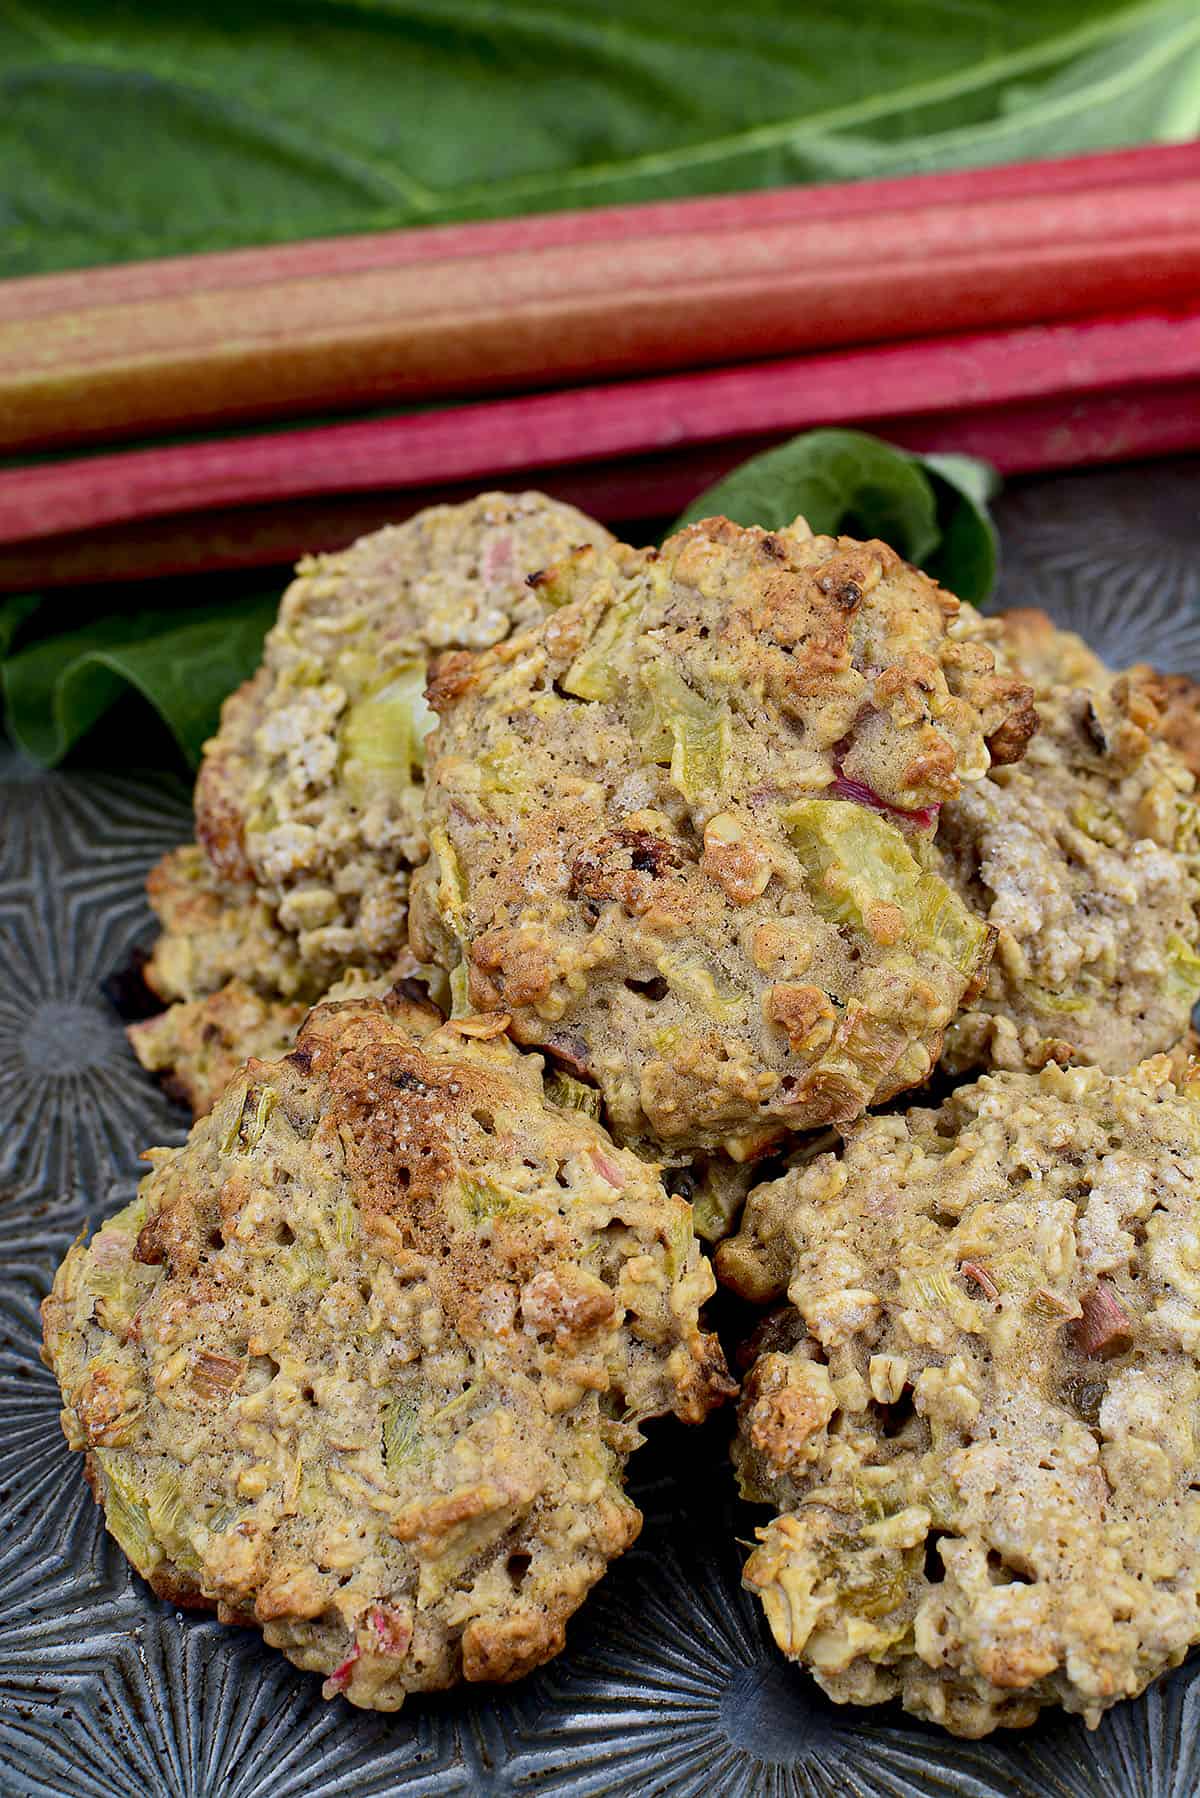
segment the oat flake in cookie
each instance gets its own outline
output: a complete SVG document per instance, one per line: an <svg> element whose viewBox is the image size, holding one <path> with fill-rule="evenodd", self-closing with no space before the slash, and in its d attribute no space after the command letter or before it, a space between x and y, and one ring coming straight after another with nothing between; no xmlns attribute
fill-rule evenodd
<svg viewBox="0 0 1200 1798"><path fill-rule="evenodd" d="M1200 824L1193 776L1164 737L1165 686L1148 669L1114 677L1072 633L1057 630L1042 613L1018 612L966 626L991 642L1002 665L1033 679L1040 727L1020 766L996 769L942 809L937 838L946 876L967 904L996 927L997 943L985 990L950 1026L944 1060L953 1072L984 1066L1040 1068L1049 1059L1087 1061L1118 1073L1180 1040L1200 991Z"/></svg>
<svg viewBox="0 0 1200 1798"><path fill-rule="evenodd" d="M69 1253L44 1304L45 1354L62 1387L67 1440L85 1453L89 1478L113 1535L160 1596L260 1627L268 1642L359 1705L394 1710L407 1692L518 1676L560 1651L566 1623L605 1568L636 1536L641 1518L621 1486L643 1420L669 1411L695 1421L732 1389L715 1339L702 1334L697 1311L714 1284L692 1233L689 1208L580 1110L560 1109L544 1099L540 1058L518 1054L488 1019L449 1025L395 997L318 1007L285 1061L250 1063L180 1150L157 1150L136 1201Z"/></svg>
<svg viewBox="0 0 1200 1798"><path fill-rule="evenodd" d="M747 1156L783 1133L846 1118L924 1078L939 1054L943 1030L985 969L991 934L934 872L929 839L938 806L1000 759L1018 756L1034 723L1027 686L996 674L990 648L947 636L959 603L881 544L810 536L802 523L776 534L712 519L682 531L658 551L581 552L552 572L550 618L479 657L446 658L429 692L441 724L430 744L426 793L432 857L413 882L413 949L453 970L461 1004L511 1015L513 1032L599 1085L615 1132L676 1155L715 1147Z"/></svg>
<svg viewBox="0 0 1200 1798"><path fill-rule="evenodd" d="M995 1074L957 1090L940 1109L865 1119L848 1133L843 1156L828 1154L751 1194L739 1233L717 1251L720 1277L752 1300L788 1300L763 1323L752 1346L734 1455L744 1496L776 1509L744 1571L785 1654L802 1662L835 1700L869 1704L899 1697L908 1709L966 1737L1033 1721L1042 1707L1058 1703L1095 1726L1105 1709L1179 1663L1200 1636L1200 1515L1196 1431L1200 1410L1200 1090L1194 1065L1176 1088L1166 1056L1119 1077L1090 1068Z"/></svg>
<svg viewBox="0 0 1200 1798"><path fill-rule="evenodd" d="M268 1025L286 1037L294 1004L314 1002L351 967L373 975L388 972L405 946L408 869L426 853L421 814L425 731L435 722L423 699L429 659L450 647L481 648L542 617L545 602L526 578L579 544L609 544L609 533L573 508L536 493L490 493L462 505L430 507L406 523L368 535L341 552L308 558L285 594L258 673L225 702L219 732L207 746L196 790L196 843L170 853L151 875L147 892L164 928L144 975L163 1000L194 1002L189 1019L134 1038L146 1064L165 1071L167 1053L178 1052L172 1071L178 1088L206 1091L208 1074L189 1055L211 1010L214 1042L243 998L237 982L259 994Z"/></svg>

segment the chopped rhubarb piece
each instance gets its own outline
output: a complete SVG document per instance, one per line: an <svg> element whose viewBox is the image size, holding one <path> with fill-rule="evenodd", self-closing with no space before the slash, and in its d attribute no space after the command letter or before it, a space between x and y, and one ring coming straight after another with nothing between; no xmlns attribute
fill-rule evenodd
<svg viewBox="0 0 1200 1798"><path fill-rule="evenodd" d="M933 829L936 825L941 805L936 803L925 807L909 810L894 805L884 799L865 783L839 773L829 790L829 796L855 802L884 813L921 829Z"/></svg>
<svg viewBox="0 0 1200 1798"><path fill-rule="evenodd" d="M999 1288L990 1274L982 1265L972 1260L966 1260L961 1265L961 1270L964 1276L977 1285L990 1301L999 1298Z"/></svg>
<svg viewBox="0 0 1200 1798"><path fill-rule="evenodd" d="M601 1150L594 1148L591 1152L591 1157L593 1164L604 1179L615 1188L620 1189L626 1184L620 1169L615 1162Z"/></svg>
<svg viewBox="0 0 1200 1798"><path fill-rule="evenodd" d="M343 1693L351 1680L353 1665L361 1657L361 1648L356 1644L347 1657L324 1682L322 1688L322 1695L328 1699Z"/></svg>
<svg viewBox="0 0 1200 1798"><path fill-rule="evenodd" d="M1117 1300L1110 1285L1100 1280L1081 1300L1082 1315L1073 1328L1074 1339L1081 1353L1088 1356L1100 1357L1120 1351L1129 1345L1133 1330L1132 1321Z"/></svg>
<svg viewBox="0 0 1200 1798"><path fill-rule="evenodd" d="M510 574L513 557L513 541L510 535L498 535L489 541L485 552L481 574L485 585L494 585Z"/></svg>
<svg viewBox="0 0 1200 1798"><path fill-rule="evenodd" d="M553 1055L555 1060L576 1076L583 1079L592 1078L588 1046L582 1037L576 1034L560 1033L547 1037L546 1045Z"/></svg>
<svg viewBox="0 0 1200 1798"><path fill-rule="evenodd" d="M379 1606L373 1609L370 1620L372 1633L378 1645L380 1653L399 1658L405 1656L412 1637L411 1621L406 1615L389 1607Z"/></svg>
<svg viewBox="0 0 1200 1798"><path fill-rule="evenodd" d="M1076 1311L1075 1301L1046 1286L1040 1286L1035 1289L1032 1299L1033 1307L1043 1315L1060 1318L1073 1317Z"/></svg>
<svg viewBox="0 0 1200 1798"><path fill-rule="evenodd" d="M94 1264L103 1269L110 1270L129 1260L131 1252L130 1237L126 1232L105 1227L93 1239L91 1254Z"/></svg>

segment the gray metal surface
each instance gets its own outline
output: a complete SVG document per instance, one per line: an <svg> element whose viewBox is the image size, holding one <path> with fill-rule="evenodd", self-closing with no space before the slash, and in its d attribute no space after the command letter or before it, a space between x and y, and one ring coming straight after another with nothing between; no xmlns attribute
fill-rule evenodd
<svg viewBox="0 0 1200 1798"><path fill-rule="evenodd" d="M160 774L89 770L40 774L0 747L0 1793L5 1798L368 1798L433 1793L826 1798L984 1797L1191 1798L1200 1788L1200 1661L1194 1661L1137 1702L1118 1707L1095 1734L1058 1717L1022 1734L966 1745L887 1713L839 1711L778 1657L739 1582L740 1546L754 1520L735 1500L723 1455L727 1418L697 1433L662 1424L634 1465L631 1489L647 1515L642 1537L571 1625L566 1654L519 1687L413 1702L396 1717L376 1717L319 1698L319 1680L295 1670L248 1632L180 1613L154 1599L107 1536L59 1427L56 1386L38 1358L38 1306L61 1256L78 1230L131 1197L141 1147L181 1139L184 1121L138 1070L100 985L152 934L141 885L150 863L189 832L188 795L179 781ZM1200 461L1029 482L1001 502L1005 603L1039 603L1083 632L1116 663L1142 658L1200 675Z"/></svg>

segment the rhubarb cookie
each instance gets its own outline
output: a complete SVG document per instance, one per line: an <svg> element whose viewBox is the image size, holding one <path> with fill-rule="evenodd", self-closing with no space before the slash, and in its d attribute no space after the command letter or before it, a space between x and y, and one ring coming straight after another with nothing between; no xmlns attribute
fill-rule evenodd
<svg viewBox="0 0 1200 1798"><path fill-rule="evenodd" d="M844 1155L827 1154L750 1194L740 1232L716 1252L720 1277L750 1299L788 1301L767 1319L751 1346L735 1455L743 1495L775 1510L744 1570L784 1654L803 1663L835 1700L867 1704L899 1698L909 1710L966 1737L1032 1722L1042 1707L1058 1703L1095 1726L1104 1710L1180 1662L1200 1636L1200 1514L1194 1426L1200 1404L1200 1291L1195 1272L1200 1206L1200 1085L1171 1083L1171 1063L1161 1056L1118 1078L1092 1068L996 1074L959 1089L938 1109L865 1119L847 1133Z"/></svg>
<svg viewBox="0 0 1200 1798"><path fill-rule="evenodd" d="M985 990L949 1028L944 1061L954 1072L981 1066L1038 1068L1049 1059L1091 1061L1115 1073L1173 1045L1185 1032L1200 986L1200 824L1193 777L1165 738L1160 689L1155 676L1111 676L1071 633L1057 632L1037 613L989 621L986 630L1003 664L1033 678L1040 727L1020 766L993 769L942 809L937 836L944 874L971 910L986 918L998 936Z"/></svg>
<svg viewBox="0 0 1200 1798"><path fill-rule="evenodd" d="M408 1692L517 1677L560 1650L567 1620L641 1523L621 1481L644 1420L669 1411L694 1422L732 1389L715 1339L702 1333L697 1310L714 1285L691 1229L690 1209L582 1110L544 1097L540 1058L520 1055L487 1019L450 1025L394 996L318 1007L284 1061L251 1061L180 1150L157 1149L135 1202L70 1251L43 1306L46 1357L63 1388L63 1424L117 1541L160 1596L260 1628L267 1641L360 1706L395 1710Z"/></svg>
<svg viewBox="0 0 1200 1798"><path fill-rule="evenodd" d="M445 659L429 691L441 725L430 743L425 800L432 857L413 882L413 950L450 970L460 1005L508 1016L516 1039L542 1047L601 1091L614 1132L674 1156L721 1148L743 1159L784 1133L847 1118L926 1077L959 1004L982 980L993 934L937 874L929 838L939 807L1001 760L1019 756L1034 722L1026 685L996 673L990 648L947 634L959 604L882 544L811 536L803 525L772 533L713 518L673 536L660 551L582 551L545 578L550 617L480 656Z"/></svg>
<svg viewBox="0 0 1200 1798"><path fill-rule="evenodd" d="M611 543L608 532L573 508L535 493L491 493L463 505L431 507L408 522L364 537L345 551L307 559L285 595L258 673L226 701L218 735L207 745L196 791L196 843L169 854L150 877L147 892L164 928L144 971L148 985L165 1001L198 1001L234 980L253 990L283 1020L296 1003L313 1003L351 966L384 975L405 947L408 870L427 850L421 815L425 733L434 721L423 698L430 658L452 647L480 648L543 616L544 599L529 577L576 545ZM208 1084L184 1062L177 1069L181 1086ZM219 1002L222 1013L244 1003L237 987Z"/></svg>

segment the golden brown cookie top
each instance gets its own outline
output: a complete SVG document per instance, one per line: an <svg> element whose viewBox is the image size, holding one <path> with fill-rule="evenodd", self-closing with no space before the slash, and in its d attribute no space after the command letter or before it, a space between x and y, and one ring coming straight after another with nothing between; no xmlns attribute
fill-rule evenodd
<svg viewBox="0 0 1200 1798"><path fill-rule="evenodd" d="M519 1675L560 1649L566 1620L640 1522L622 1490L622 1470L645 1418L667 1411L696 1420L731 1389L717 1345L699 1326L698 1307L713 1287L684 1202L665 1193L654 1169L616 1147L586 1111L545 1098L539 1059L520 1055L487 1018L443 1026L437 1014L395 996L318 1007L283 1061L250 1063L180 1150L158 1150L135 1203L70 1251L44 1307L46 1353L63 1389L67 1438L84 1452L111 1531L157 1590L261 1626L267 1640L358 1704L395 1709L407 1691Z"/></svg>
<svg viewBox="0 0 1200 1798"><path fill-rule="evenodd" d="M958 603L880 544L812 537L802 526L772 534L714 518L681 531L659 551L581 552L549 572L541 586L550 617L491 651L440 662L428 691L441 723L431 743L425 802L434 854L414 886L414 943L421 957L461 966L467 1003L512 1015L514 1032L596 1079L619 1133L680 1149L725 1146L745 1154L782 1131L855 1115L868 1104L924 1078L945 1026L987 957L989 939L923 862L938 806L989 767L988 739L1019 747L1028 735L1029 688L996 672L989 649L947 637Z"/></svg>

